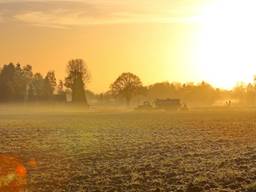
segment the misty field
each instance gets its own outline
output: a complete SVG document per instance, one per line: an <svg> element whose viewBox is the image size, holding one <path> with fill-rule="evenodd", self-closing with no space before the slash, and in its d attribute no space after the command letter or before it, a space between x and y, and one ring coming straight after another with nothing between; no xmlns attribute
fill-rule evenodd
<svg viewBox="0 0 256 192"><path fill-rule="evenodd" d="M0 110L0 153L16 155L21 158L28 170L28 191L35 192L94 192L98 191L111 192L142 191L153 191L157 192L164 191L190 192L211 191L237 191L256 192L256 112L250 111L211 111L205 112L201 111L172 113L162 112L81 112L49 112L17 113ZM33 167L27 164L30 159L34 159L37 164Z"/></svg>

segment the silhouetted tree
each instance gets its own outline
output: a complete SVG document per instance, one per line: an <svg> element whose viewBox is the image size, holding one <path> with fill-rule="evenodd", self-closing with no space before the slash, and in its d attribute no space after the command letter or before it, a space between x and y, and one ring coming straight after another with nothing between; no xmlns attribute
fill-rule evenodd
<svg viewBox="0 0 256 192"><path fill-rule="evenodd" d="M46 75L44 79L44 96L46 100L51 100L53 96L56 85L57 85L56 80L55 74L54 71L49 71Z"/></svg>
<svg viewBox="0 0 256 192"><path fill-rule="evenodd" d="M27 95L27 87L28 87L32 77L32 68L30 65L26 65L26 66L22 68L19 64L15 65L11 63L7 65L4 65L1 71L0 76L0 91L1 89L0 100L3 101L21 101L25 99Z"/></svg>
<svg viewBox="0 0 256 192"><path fill-rule="evenodd" d="M23 67L22 71L22 75L20 85L22 86L21 91L22 92L24 96L23 95L24 100L28 100L29 99L28 97L29 93L29 89L33 76L32 67L31 65L27 65ZM17 83L19 84L18 80Z"/></svg>
<svg viewBox="0 0 256 192"><path fill-rule="evenodd" d="M122 73L115 81L110 87L111 91L111 92L114 96L118 96L123 98L125 99L127 104L129 105L133 97L141 92L142 88L143 88L142 83L139 77L131 73Z"/></svg>
<svg viewBox="0 0 256 192"><path fill-rule="evenodd" d="M13 78L12 86L15 90L15 98L11 98L14 100L16 100L16 101L25 99L26 93L26 87L28 83L27 79L25 77L24 71L21 66L20 64L16 64L15 69L14 75Z"/></svg>
<svg viewBox="0 0 256 192"><path fill-rule="evenodd" d="M34 75L29 88L29 100L43 100L44 94L44 80L43 76L39 73L37 73Z"/></svg>
<svg viewBox="0 0 256 192"><path fill-rule="evenodd" d="M1 101L10 101L14 99L15 95L15 89L13 85L14 85L15 69L15 65L12 63L11 63L7 65L4 65L1 71L0 78L0 88L1 92L0 97Z"/></svg>
<svg viewBox="0 0 256 192"><path fill-rule="evenodd" d="M85 91L85 87L90 78L89 72L87 66L83 60L81 59L70 60L67 66L67 69L68 75L65 80L65 86L72 89L72 102L79 102L87 104L87 101Z"/></svg>

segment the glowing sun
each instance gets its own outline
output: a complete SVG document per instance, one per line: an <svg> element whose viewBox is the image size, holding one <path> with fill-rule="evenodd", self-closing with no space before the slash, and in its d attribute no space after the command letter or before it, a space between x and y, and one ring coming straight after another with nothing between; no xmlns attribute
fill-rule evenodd
<svg viewBox="0 0 256 192"><path fill-rule="evenodd" d="M255 23L256 15L256 1L252 0L218 0L220 1L215 1L204 9L200 18L202 23L202 28L199 37L199 47L198 51L199 65L200 72L205 80L206 80L218 87L227 88L232 88L238 81L251 82L256 71L256 21Z"/></svg>

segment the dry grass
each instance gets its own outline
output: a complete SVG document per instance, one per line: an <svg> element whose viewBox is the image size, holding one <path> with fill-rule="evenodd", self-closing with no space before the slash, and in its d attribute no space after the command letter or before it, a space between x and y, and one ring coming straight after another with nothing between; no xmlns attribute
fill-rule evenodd
<svg viewBox="0 0 256 192"><path fill-rule="evenodd" d="M256 192L256 113L252 111L236 112L227 111L209 112L167 113L162 112L150 113L134 113L130 112L122 113L89 113L80 111L79 113L72 112L58 113L8 114L2 112L0 116L0 153L16 154L26 162L33 157L37 162L37 167L28 167L28 190L34 192L66 191L71 192L88 191L92 192L101 191L157 191L197 192L202 191L237 191Z"/></svg>

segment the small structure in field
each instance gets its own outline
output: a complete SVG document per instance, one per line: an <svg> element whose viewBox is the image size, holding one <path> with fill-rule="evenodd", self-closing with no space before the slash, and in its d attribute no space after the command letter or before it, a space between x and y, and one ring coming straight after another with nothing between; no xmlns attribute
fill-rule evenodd
<svg viewBox="0 0 256 192"><path fill-rule="evenodd" d="M158 110L175 111L188 111L189 109L187 105L182 103L180 99L171 99L167 98L169 99L157 99L152 103L148 101L146 101L141 105L134 109L137 110L147 111L152 110Z"/></svg>
<svg viewBox="0 0 256 192"><path fill-rule="evenodd" d="M181 109L182 105L180 99L157 99L155 102L155 106L157 109L161 109L168 110L176 111L180 109Z"/></svg>
<svg viewBox="0 0 256 192"><path fill-rule="evenodd" d="M187 105L188 104L183 104L180 109L180 111L189 111L189 109Z"/></svg>
<svg viewBox="0 0 256 192"><path fill-rule="evenodd" d="M140 105L135 109L138 110L144 110L142 111L147 110L153 110L154 109L152 105L151 106L150 102L146 101L141 105Z"/></svg>

